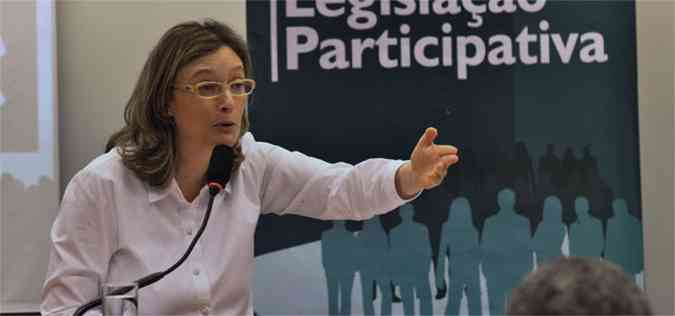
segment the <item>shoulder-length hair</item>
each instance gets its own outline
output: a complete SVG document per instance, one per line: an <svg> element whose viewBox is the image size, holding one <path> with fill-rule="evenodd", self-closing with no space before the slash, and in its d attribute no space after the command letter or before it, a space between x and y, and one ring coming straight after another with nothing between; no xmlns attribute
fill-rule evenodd
<svg viewBox="0 0 675 316"><path fill-rule="evenodd" d="M124 113L125 126L110 137L106 145L106 152L116 147L126 167L133 171L140 179L154 187L162 187L168 184L173 174L176 161L175 125L168 113L169 102L174 94L173 84L179 71L184 67L197 59L213 53L223 47L230 47L243 62L245 75L252 78L252 68L248 48L244 40L230 27L215 20L207 19L202 22L192 21L178 24L167 31L152 50L142 69L131 96L126 105ZM244 158L238 142L235 146L235 160L233 173L237 170ZM239 138L248 131L249 125L247 109L244 109Z"/></svg>

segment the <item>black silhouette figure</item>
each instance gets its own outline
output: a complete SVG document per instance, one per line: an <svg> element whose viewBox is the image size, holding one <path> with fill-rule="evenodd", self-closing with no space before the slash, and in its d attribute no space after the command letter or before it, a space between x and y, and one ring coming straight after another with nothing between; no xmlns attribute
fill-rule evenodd
<svg viewBox="0 0 675 316"><path fill-rule="evenodd" d="M579 160L578 165L579 182L578 185L577 196L582 196L587 197L591 195L592 191L592 185L595 179L600 177L598 166L596 158L592 156L590 146L585 146L583 150L583 157Z"/></svg>
<svg viewBox="0 0 675 316"><path fill-rule="evenodd" d="M579 190L579 186L581 177L579 171L579 166L580 164L575 155L572 147L567 147L562 162L562 177L561 175L562 183L559 192L556 196L559 198L562 206L563 216L563 220L567 226L576 221L576 214L574 211L574 201L578 195L583 194Z"/></svg>
<svg viewBox="0 0 675 316"><path fill-rule="evenodd" d="M562 166L560 159L556 156L554 144L548 144L546 154L540 158L538 167L537 184L538 194L541 198L542 203L545 196L554 195L558 194L557 190L562 186L561 171Z"/></svg>
<svg viewBox="0 0 675 316"><path fill-rule="evenodd" d="M512 186L515 192L516 200L515 209L530 220L530 232L534 231L540 215L539 206L537 202L536 191L536 178L532 161L525 145L522 141L515 144L514 157L512 162L513 174L514 176Z"/></svg>

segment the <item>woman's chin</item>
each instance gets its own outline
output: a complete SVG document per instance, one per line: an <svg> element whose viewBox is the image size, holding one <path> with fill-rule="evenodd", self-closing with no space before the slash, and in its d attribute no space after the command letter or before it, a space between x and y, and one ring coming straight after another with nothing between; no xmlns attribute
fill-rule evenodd
<svg viewBox="0 0 675 316"><path fill-rule="evenodd" d="M237 142L237 137L234 135L228 135L224 137L220 137L220 138L216 140L215 144L218 145L226 145L230 147L233 147Z"/></svg>

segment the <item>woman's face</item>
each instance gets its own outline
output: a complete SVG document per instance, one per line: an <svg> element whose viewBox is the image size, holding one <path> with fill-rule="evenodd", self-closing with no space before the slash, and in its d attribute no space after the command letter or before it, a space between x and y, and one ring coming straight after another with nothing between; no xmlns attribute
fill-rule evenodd
<svg viewBox="0 0 675 316"><path fill-rule="evenodd" d="M223 144L233 146L237 143L240 133L243 113L247 100L247 96L233 96L227 88L223 95L208 100L193 93L180 88L186 84L194 85L203 82L230 82L234 80L245 78L245 71L242 61L230 47L222 47L213 53L198 59L184 67L178 73L174 84L177 88L169 105L168 114L174 119L176 126L177 140L182 143L200 144L208 146Z"/></svg>

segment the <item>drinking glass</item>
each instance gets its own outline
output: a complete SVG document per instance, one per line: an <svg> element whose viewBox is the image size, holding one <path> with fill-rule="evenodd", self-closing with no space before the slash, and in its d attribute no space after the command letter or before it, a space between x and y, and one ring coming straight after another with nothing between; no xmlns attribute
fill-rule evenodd
<svg viewBox="0 0 675 316"><path fill-rule="evenodd" d="M103 316L138 316L138 285L135 283L105 283L102 287L102 298Z"/></svg>

